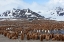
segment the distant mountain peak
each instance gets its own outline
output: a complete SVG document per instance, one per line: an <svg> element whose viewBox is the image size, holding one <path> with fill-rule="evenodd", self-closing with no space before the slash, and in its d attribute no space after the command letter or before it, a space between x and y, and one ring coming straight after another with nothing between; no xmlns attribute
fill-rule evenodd
<svg viewBox="0 0 64 42"><path fill-rule="evenodd" d="M64 14L64 8L63 8L59 6L58 8L57 6L55 10L54 8L55 11L58 16L63 16ZM50 12L53 14L50 15L56 14L54 12Z"/></svg>

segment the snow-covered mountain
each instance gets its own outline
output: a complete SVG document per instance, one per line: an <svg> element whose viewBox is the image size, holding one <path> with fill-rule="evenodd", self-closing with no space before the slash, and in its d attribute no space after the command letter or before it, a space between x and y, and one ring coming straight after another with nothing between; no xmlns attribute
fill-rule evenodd
<svg viewBox="0 0 64 42"><path fill-rule="evenodd" d="M60 7L55 7L51 9L47 10L44 10L46 11L39 13L41 14L47 19L60 21L64 21L64 8L63 8L59 6Z"/></svg>
<svg viewBox="0 0 64 42"><path fill-rule="evenodd" d="M59 6L60 7L57 7L51 11L51 16L53 20L64 21L64 8L63 8Z"/></svg>
<svg viewBox="0 0 64 42"><path fill-rule="evenodd" d="M23 18L30 19L34 19L45 18L45 17L38 14L38 13L31 11L33 10L28 9L24 9L20 10L22 9L17 9L13 8L13 10L7 10L7 11L2 13L1 15L0 13L0 18Z"/></svg>
<svg viewBox="0 0 64 42"><path fill-rule="evenodd" d="M59 7L56 7L56 9L54 9L55 12L52 12L52 16L53 14L57 14L58 16L63 16L64 15L64 8L63 8L59 6ZM56 13L55 13L56 12Z"/></svg>

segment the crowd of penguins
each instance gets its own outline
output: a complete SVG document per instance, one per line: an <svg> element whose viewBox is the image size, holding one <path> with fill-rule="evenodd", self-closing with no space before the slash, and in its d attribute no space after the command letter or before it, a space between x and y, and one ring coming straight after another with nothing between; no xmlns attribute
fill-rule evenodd
<svg viewBox="0 0 64 42"><path fill-rule="evenodd" d="M20 38L22 40L26 40L24 39L31 40L38 40L43 41L44 40L49 41L47 40L58 41L64 41L64 33L59 32L59 31L63 31L64 29L63 30L64 26L64 23L60 23L59 21L59 23L55 21L56 22L52 21L52 23L50 20L50 22L46 20L42 21L43 20L38 21L36 20L32 22L26 22L22 21L24 22L18 21L11 21L13 22L9 21L4 21L6 22L2 21L4 22L0 22L0 35L4 35L4 36L9 38L10 39L19 39ZM15 25L15 27L11 26L8 25ZM2 25L2 26L1 27L1 25ZM6 25L7 25L7 26L6 27ZM19 27L16 27L17 26ZM20 26L21 26L21 27L20 28Z"/></svg>
<svg viewBox="0 0 64 42"><path fill-rule="evenodd" d="M38 28L25 28L27 29L19 28L0 28L0 35L4 35L4 36L9 38L10 39L16 39L21 38L19 39L24 40L26 38L28 40L32 40L30 39L35 40L41 40L39 41L47 40L48 41L49 40L56 41L54 40L59 41L64 41L64 34L52 33L51 34L51 30L45 30L41 28L40 29Z"/></svg>

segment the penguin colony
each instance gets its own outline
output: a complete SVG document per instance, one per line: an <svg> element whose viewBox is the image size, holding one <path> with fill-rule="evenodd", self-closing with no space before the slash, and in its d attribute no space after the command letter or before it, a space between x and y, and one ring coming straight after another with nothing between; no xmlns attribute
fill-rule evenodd
<svg viewBox="0 0 64 42"><path fill-rule="evenodd" d="M26 38L28 40L38 40L43 41L44 40L49 41L47 40L58 41L64 41L64 34L62 32L58 32L64 30L63 27L64 29L64 23L63 22L59 22L50 20L37 20L39 21L35 20L31 22L25 21L0 21L0 25L1 23L0 28L0 35L4 35L4 36L9 38L10 39L16 39L21 38L19 39L24 40Z"/></svg>

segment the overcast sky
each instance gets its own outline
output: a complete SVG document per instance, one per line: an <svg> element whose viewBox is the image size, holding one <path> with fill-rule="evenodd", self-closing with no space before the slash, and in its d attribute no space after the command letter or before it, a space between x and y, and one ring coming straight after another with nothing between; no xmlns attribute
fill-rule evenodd
<svg viewBox="0 0 64 42"><path fill-rule="evenodd" d="M4 12L4 11L13 9L14 8L26 9L29 8L34 11L36 12L41 11L40 15L47 17L57 18L55 19L58 20L64 20L63 17L64 19L63 15L61 18L61 16L57 16L56 14L52 16L53 15L50 15L51 10L53 12L55 12L54 9L59 6L64 7L64 0L0 0L0 13Z"/></svg>

